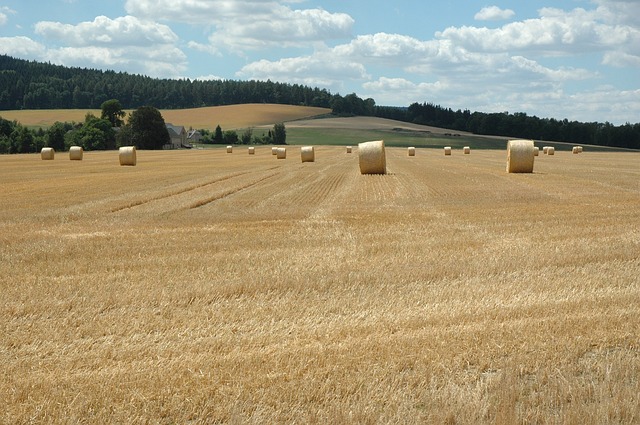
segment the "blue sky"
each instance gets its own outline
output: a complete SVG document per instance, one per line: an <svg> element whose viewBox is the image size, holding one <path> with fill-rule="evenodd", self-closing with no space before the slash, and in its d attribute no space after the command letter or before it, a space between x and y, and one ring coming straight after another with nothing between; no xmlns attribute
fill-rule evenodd
<svg viewBox="0 0 640 425"><path fill-rule="evenodd" d="M539 1L411 0L380 1L374 0L98 0L0 0L0 54L70 66L115 70L164 78L267 80L304 84L344 95L354 93L363 98L373 97L378 105L407 106L414 102L429 102L456 109L489 112L523 112L541 117L622 124L640 122L640 0L543 0Z"/></svg>

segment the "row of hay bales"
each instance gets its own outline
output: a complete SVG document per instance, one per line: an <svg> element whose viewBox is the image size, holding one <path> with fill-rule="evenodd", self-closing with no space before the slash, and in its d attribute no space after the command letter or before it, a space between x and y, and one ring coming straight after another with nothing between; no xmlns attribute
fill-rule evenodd
<svg viewBox="0 0 640 425"><path fill-rule="evenodd" d="M507 165L506 169L508 173L533 173L534 158L539 155L539 148L534 146L534 140L515 139L507 141ZM359 166L361 174L386 174L386 158L384 140L364 142L358 145L359 159ZM119 159L120 165L135 166L137 162L136 155L136 149L133 145L119 148ZM304 146L300 148L302 162L315 162L315 150L313 146ZM72 146L69 151L70 160L83 160L83 147ZM44 160L53 160L55 156L54 148L47 147L42 149L40 157ZM272 154L279 159L286 159L286 147L272 147ZM543 153L547 155L554 155L554 147L544 145ZM575 146L571 151L575 154L583 152L582 146ZM415 156L416 147L408 147L408 156ZM445 156L451 155L452 147L444 147ZM466 146L462 148L464 154L470 154L470 147ZM255 147L248 147L249 155L255 154ZM233 146L227 146L227 153L233 153ZM351 153L353 148L347 145L346 152Z"/></svg>
<svg viewBox="0 0 640 425"><path fill-rule="evenodd" d="M506 171L509 173L532 173L534 166L534 158L539 155L539 148L534 146L534 140L515 139L507 141L507 162ZM359 144L359 162L361 174L386 174L386 161L384 143L383 141L373 141ZM554 155L555 151L554 147L550 146L546 146L542 148L545 155ZM415 156L415 147L408 147L408 156ZM444 154L447 156L451 155L452 147L444 147ZM577 146L572 149L573 154L582 152L582 147ZM470 147L466 146L463 149L464 154L470 154Z"/></svg>
<svg viewBox="0 0 640 425"><path fill-rule="evenodd" d="M136 150L135 146L119 147L119 159L120 165L124 165L135 166L137 162ZM69 159L78 161L83 159L83 148L79 146L71 146L69 150ZM41 160L55 160L55 150L50 147L44 147L41 151Z"/></svg>

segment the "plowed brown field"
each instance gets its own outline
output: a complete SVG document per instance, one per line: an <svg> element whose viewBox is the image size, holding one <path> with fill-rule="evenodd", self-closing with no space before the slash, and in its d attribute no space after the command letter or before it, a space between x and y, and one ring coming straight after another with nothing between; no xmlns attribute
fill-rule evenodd
<svg viewBox="0 0 640 425"><path fill-rule="evenodd" d="M255 156L245 150L138 151L138 166L119 167L117 152L85 152L83 161L71 161L61 152L50 162L33 155L0 155L0 423L8 423L552 423L638 423L640 411L640 153L566 153L537 157L534 174L506 174L506 152L487 150L445 157L440 150L418 149L414 158L401 148L387 148L388 175L360 176L356 149L317 146L315 163L301 163L299 147L288 147L287 160L277 160L269 147L257 147Z"/></svg>

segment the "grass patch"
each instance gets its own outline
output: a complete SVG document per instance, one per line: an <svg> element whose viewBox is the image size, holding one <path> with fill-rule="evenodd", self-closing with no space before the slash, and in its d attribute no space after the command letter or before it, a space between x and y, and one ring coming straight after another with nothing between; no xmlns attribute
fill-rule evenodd
<svg viewBox="0 0 640 425"><path fill-rule="evenodd" d="M318 128L288 128L287 133L287 143L293 145L355 145L361 142L373 140L384 140L386 146L395 147L406 147L411 146L427 148L442 148L447 145L455 149L470 145L475 149L503 149L505 145L505 139L463 135L457 136L447 136L420 131L400 130L393 129L385 130L341 129Z"/></svg>

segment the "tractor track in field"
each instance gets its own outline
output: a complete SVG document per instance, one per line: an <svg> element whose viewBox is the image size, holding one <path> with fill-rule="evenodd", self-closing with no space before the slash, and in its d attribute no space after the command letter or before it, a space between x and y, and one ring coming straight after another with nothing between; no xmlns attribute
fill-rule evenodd
<svg viewBox="0 0 640 425"><path fill-rule="evenodd" d="M279 174L277 173L273 173L241 186L230 189L220 194L215 195L198 201L191 204L187 209L193 209L201 207L222 199L242 191L248 189L273 177Z"/></svg>
<svg viewBox="0 0 640 425"><path fill-rule="evenodd" d="M195 192L199 190L203 190L220 183L227 182L240 177L261 172L271 171L281 166L267 168L266 170L252 171L246 171L228 174L202 183L195 184L172 191L132 201L123 205L115 207L110 210L111 213L117 213L126 210L141 207L153 203L165 201ZM194 208L194 206L202 206L252 186L268 178L273 177L277 173L261 178L254 182L248 184L244 184L239 187L235 187L225 191L221 194L204 198L196 202L191 202L186 209Z"/></svg>

